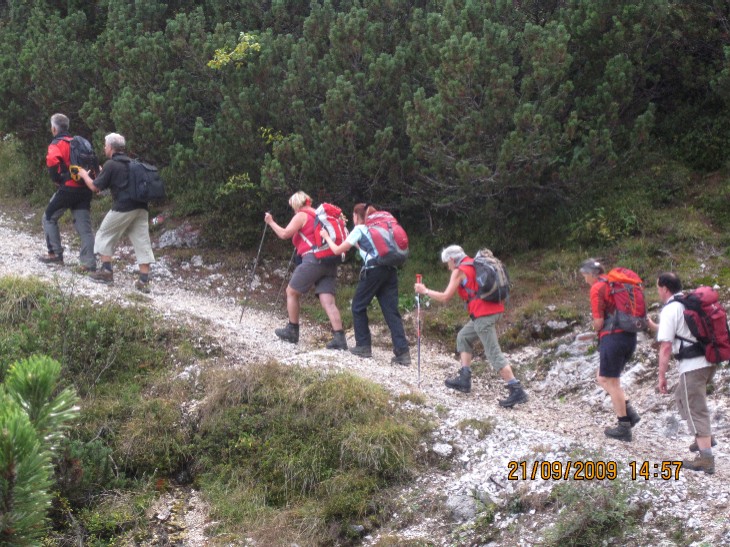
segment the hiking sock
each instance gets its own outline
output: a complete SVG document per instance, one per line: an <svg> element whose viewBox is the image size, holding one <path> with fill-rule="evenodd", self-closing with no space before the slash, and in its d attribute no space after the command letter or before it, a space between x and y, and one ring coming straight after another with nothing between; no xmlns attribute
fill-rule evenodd
<svg viewBox="0 0 730 547"><path fill-rule="evenodd" d="M140 273L139 278L140 281L144 283L148 283L149 281L149 274L147 273Z"/></svg>
<svg viewBox="0 0 730 547"><path fill-rule="evenodd" d="M107 271L112 272L112 266L111 262L102 262L102 269Z"/></svg>
<svg viewBox="0 0 730 547"><path fill-rule="evenodd" d="M512 380L507 381L506 385L509 386L510 386L521 383L515 378L510 379Z"/></svg>
<svg viewBox="0 0 730 547"><path fill-rule="evenodd" d="M712 447L705 449L700 449L699 452L702 455L706 457L712 457Z"/></svg>
<svg viewBox="0 0 730 547"><path fill-rule="evenodd" d="M621 416L623 417L618 417L618 421L620 422L629 423L629 425L631 421L629 417L627 416Z"/></svg>

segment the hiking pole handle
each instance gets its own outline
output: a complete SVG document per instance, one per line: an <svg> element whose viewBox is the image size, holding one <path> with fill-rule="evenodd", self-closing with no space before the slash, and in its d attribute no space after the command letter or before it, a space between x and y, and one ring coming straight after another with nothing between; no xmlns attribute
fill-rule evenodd
<svg viewBox="0 0 730 547"><path fill-rule="evenodd" d="M416 283L422 284L422 275L420 274L416 274Z"/></svg>

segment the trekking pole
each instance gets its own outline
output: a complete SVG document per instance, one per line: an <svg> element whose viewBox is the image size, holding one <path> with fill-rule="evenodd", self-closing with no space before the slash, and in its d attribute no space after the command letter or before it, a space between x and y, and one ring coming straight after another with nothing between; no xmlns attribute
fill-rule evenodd
<svg viewBox="0 0 730 547"><path fill-rule="evenodd" d="M288 274L295 257L296 253L296 248L295 248L292 253L290 260L285 273L284 278L277 295L275 302L278 302L279 300L284 287L287 283L287 276Z"/></svg>
<svg viewBox="0 0 730 547"><path fill-rule="evenodd" d="M416 293L417 315L416 319L417 333L417 361L418 387L420 390L421 384L421 372L420 368L421 362L421 318L420 295L417 291ZM422 282L422 274L416 274L416 283L421 284Z"/></svg>
<svg viewBox="0 0 730 547"><path fill-rule="evenodd" d="M242 307L241 314L239 318L239 323L241 323L243 315L245 308L245 304L247 300L250 293L255 275L255 273L259 260L263 245L268 224L265 224L264 231L263 231L261 240L256 257L249 281L248 288L243 301L241 305Z"/></svg>

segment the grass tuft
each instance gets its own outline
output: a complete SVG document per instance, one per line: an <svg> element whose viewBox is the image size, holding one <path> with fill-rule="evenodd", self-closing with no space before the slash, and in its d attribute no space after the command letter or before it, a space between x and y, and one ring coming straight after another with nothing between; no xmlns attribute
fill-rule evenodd
<svg viewBox="0 0 730 547"><path fill-rule="evenodd" d="M288 521L288 528L302 531L303 536L290 540L317 543L343 540L351 534L350 522L362 520L378 513L377 493L410 477L417 464L417 448L429 429L426 422L412 412L402 411L392 404L388 393L379 386L348 373L327 374L316 370L286 367L271 361L236 373L213 373L206 379L209 395L201 408L201 418L196 444L196 472L211 504L215 518L223 520L227 530L242 530L264 542L275 522Z"/></svg>

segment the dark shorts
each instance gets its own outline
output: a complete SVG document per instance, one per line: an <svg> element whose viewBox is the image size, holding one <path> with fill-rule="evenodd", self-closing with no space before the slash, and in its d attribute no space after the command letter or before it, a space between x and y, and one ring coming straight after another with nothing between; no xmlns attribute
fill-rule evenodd
<svg viewBox="0 0 730 547"><path fill-rule="evenodd" d="M632 355L636 347L636 333L617 333L605 335L601 338L599 348L600 356L599 375L603 377L612 378L618 378L621 374Z"/></svg>
<svg viewBox="0 0 730 547"><path fill-rule="evenodd" d="M301 263L295 269L289 284L293 289L302 294L307 292L314 286L315 290L315 294L336 294L337 264L321 264L311 255L305 255Z"/></svg>

